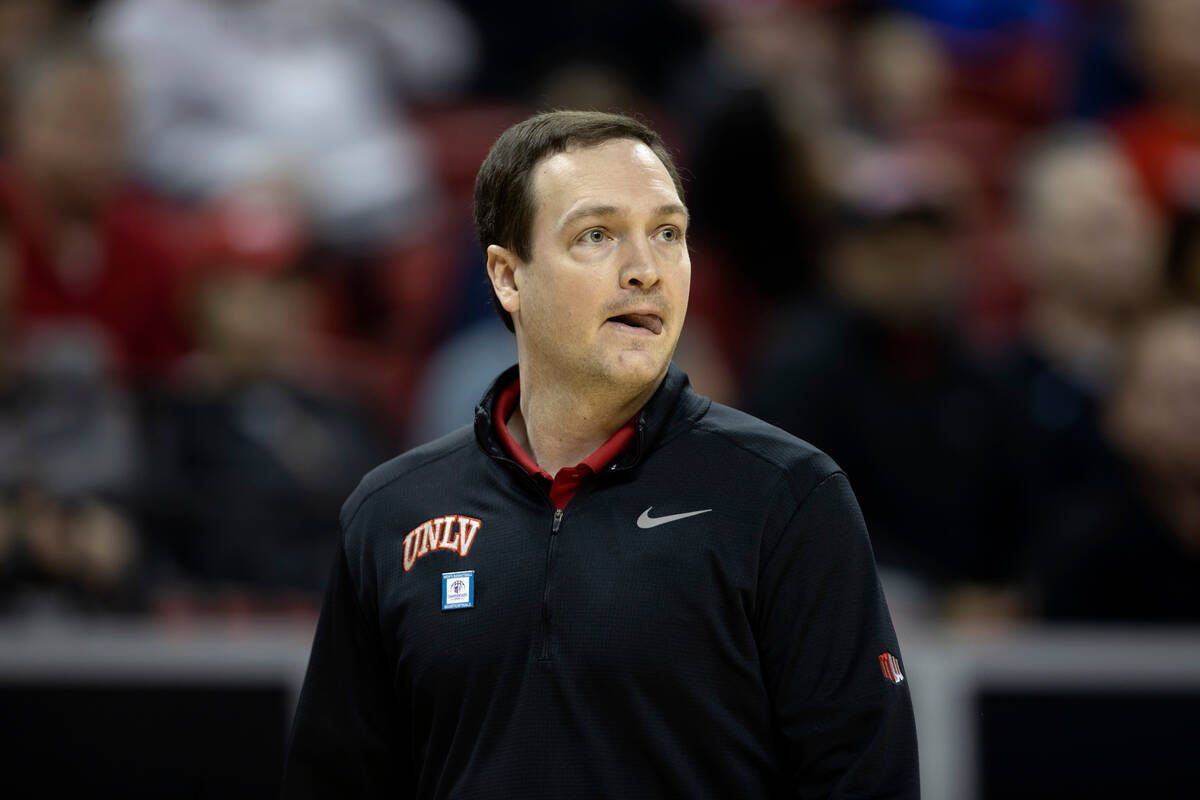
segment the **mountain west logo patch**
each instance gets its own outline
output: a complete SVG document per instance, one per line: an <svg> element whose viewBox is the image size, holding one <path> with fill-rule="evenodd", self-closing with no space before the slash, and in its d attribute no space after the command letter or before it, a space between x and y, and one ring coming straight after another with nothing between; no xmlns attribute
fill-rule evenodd
<svg viewBox="0 0 1200 800"><path fill-rule="evenodd" d="M473 607L474 603L475 572L473 570L460 572L442 573L442 610L449 610Z"/></svg>
<svg viewBox="0 0 1200 800"><path fill-rule="evenodd" d="M457 552L460 557L465 557L469 552L481 524L480 519L459 515L449 515L428 520L419 525L407 534L404 540L404 570L408 572L419 558L437 549L443 549Z"/></svg>

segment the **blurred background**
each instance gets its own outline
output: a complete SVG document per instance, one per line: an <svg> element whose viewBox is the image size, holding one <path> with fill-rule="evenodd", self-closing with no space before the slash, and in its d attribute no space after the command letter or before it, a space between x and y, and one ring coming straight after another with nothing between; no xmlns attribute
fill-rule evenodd
<svg viewBox="0 0 1200 800"><path fill-rule="evenodd" d="M683 169L692 214L693 296L677 359L701 392L765 418L828 451L848 473L868 521L916 700L927 798L1193 796L1200 684L1200 0L668 0L496 3L462 0L0 0L0 764L44 797L72 789L118 788L128 796L249 797L273 794L343 502L363 472L394 454L468 422L480 393L515 357L515 343L495 316L470 214L474 174L497 134L537 109L584 108L634 112L662 132Z"/></svg>

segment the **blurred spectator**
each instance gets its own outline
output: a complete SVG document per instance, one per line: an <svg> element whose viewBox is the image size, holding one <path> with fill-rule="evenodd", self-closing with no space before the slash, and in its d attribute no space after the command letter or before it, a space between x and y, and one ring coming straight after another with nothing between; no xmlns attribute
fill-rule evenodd
<svg viewBox="0 0 1200 800"><path fill-rule="evenodd" d="M0 4L0 76L4 76L0 83L0 128L3 132L3 137L0 141L0 150L7 151L11 126L10 113L12 106L10 79L30 50L38 45L61 19L64 3L60 0L7 0Z"/></svg>
<svg viewBox="0 0 1200 800"><path fill-rule="evenodd" d="M183 360L172 384L148 404L149 467L142 483L148 540L165 555L168 566L159 604L201 605L225 590L264 595L301 591L311 601L323 585L336 538L338 509L362 473L387 458L388 450L372 420L357 404L321 379L325 374L313 360L320 351L311 284L293 265L293 253L282 239L274 254L241 251L235 246L212 253L204 268L194 274L189 294L189 321L198 349Z"/></svg>
<svg viewBox="0 0 1200 800"><path fill-rule="evenodd" d="M1056 525L1058 535L1041 562L1042 613L1050 620L1113 622L1200 622L1200 310L1192 308L1163 314L1149 321L1134 337L1106 418L1111 437L1127 461L1126 471L1103 492L1096 492L1088 508L1075 508Z"/></svg>
<svg viewBox="0 0 1200 800"><path fill-rule="evenodd" d="M1023 547L1019 504L1012 502L1019 488L1011 446L1012 418L996 386L955 334L958 231L953 186L926 157L908 150L872 150L849 165L840 194L844 215L830 267L831 298L827 306L794 313L768 350L748 400L748 410L825 449L846 471L860 500L880 564L939 589L977 580L1000 585L1011 579Z"/></svg>
<svg viewBox="0 0 1200 800"><path fill-rule="evenodd" d="M735 365L743 364L762 330L778 310L811 293L818 280L826 221L827 167L840 159L834 149L844 113L838 77L839 41L834 20L822 9L794 3L726 3L717 1L700 3L712 31L710 44L678 72L673 90L675 109L683 124L687 169L699 176L687 199L693 218L688 237L695 242L691 314L712 320L725 355Z"/></svg>
<svg viewBox="0 0 1200 800"><path fill-rule="evenodd" d="M1057 514L1064 503L1091 504L1094 491L1112 476L1113 458L1101 432L1098 412L1110 390L1117 360L1128 333L1161 298L1162 282L1160 228L1136 175L1116 143L1101 129L1079 126L1053 130L1030 152L1020 178L1017 214L1025 242L1030 296L1022 336L1012 351L1005 379L1022 410L1029 436L1026 472L1033 515Z"/></svg>
<svg viewBox="0 0 1200 800"><path fill-rule="evenodd" d="M1046 49L1033 4L992 4L987 9L977 4L899 3L929 16L929 20L889 10L858 11L850 30L847 72L851 76L852 124L849 146L862 137L909 144L931 144L954 155L963 183L957 210L965 271L960 281L962 329L974 341L990 346L1011 340L1024 297L1011 250L1005 192L1021 141L1046 115L1054 100L1055 73L1041 68L1045 59L1059 57Z"/></svg>
<svg viewBox="0 0 1200 800"><path fill-rule="evenodd" d="M127 184L123 170L126 151L124 77L115 59L81 34L71 33L44 44L23 64L15 82L11 159L0 171L0 206L10 220L20 266L16 307L20 323L26 327L69 323L78 331L90 330L96 348L112 360L123 373L141 377L162 371L182 349L182 338L176 320L171 233L173 222L163 207Z"/></svg>
<svg viewBox="0 0 1200 800"><path fill-rule="evenodd" d="M472 423L476 404L501 372L516 363L516 339L494 313L467 327L441 345L428 360L415 401L413 418L407 434L408 442L414 446L437 438L458 428Z"/></svg>
<svg viewBox="0 0 1200 800"><path fill-rule="evenodd" d="M442 96L466 77L474 62L474 34L464 16L443 0L240 0L113 0L100 22L105 36L127 59L134 79L136 168L155 185L186 198L212 198L247 183L274 182L290 183L314 219L318 238L341 248L372 250L399 237L410 237L432 218L438 197L427 168L424 142L405 114L406 102Z"/></svg>
<svg viewBox="0 0 1200 800"><path fill-rule="evenodd" d="M854 29L850 44L851 99L856 101L857 123L871 134L884 139L910 141L936 135L938 126L946 123L948 92L952 75L951 66L938 39L930 28L917 19L892 13L868 17Z"/></svg>
<svg viewBox="0 0 1200 800"><path fill-rule="evenodd" d="M890 0L885 4L922 18L938 36L949 69L946 75L952 130L947 131L975 167L988 196L1001 192L1015 151L1026 134L1052 119L1065 102L1073 3L1060 0L1032 0L965 2L958 0Z"/></svg>
<svg viewBox="0 0 1200 800"><path fill-rule="evenodd" d="M6 0L0 7L0 70L7 75L15 68L30 45L37 42L47 31L51 30L60 17L64 4L61 0Z"/></svg>
<svg viewBox="0 0 1200 800"><path fill-rule="evenodd" d="M64 610L133 610L141 605L141 548L129 511L138 457L131 399L112 381L104 353L96 350L91 337L77 337L69 326L47 328L21 337L12 321L18 264L10 230L0 227L0 606L27 611L48 607Z"/></svg>
<svg viewBox="0 0 1200 800"><path fill-rule="evenodd" d="M1151 197L1161 210L1200 186L1200 46L1200 0L1142 0L1131 5L1135 13L1135 41L1149 95L1147 102L1115 119L1115 129L1136 166Z"/></svg>
<svg viewBox="0 0 1200 800"><path fill-rule="evenodd" d="M702 30L687 0L642 0L636 3L587 0L566 3L559 0L526 0L520 3L497 3L490 0L457 0L457 4L474 20L481 42L483 68L476 72L473 95L512 100L526 96L528 87L540 84L548 74L567 62L584 61L618 71L642 95L658 98L676 66L691 55L702 37Z"/></svg>
<svg viewBox="0 0 1200 800"><path fill-rule="evenodd" d="M927 19L946 42L955 64L960 100L974 104L982 114L995 113L1021 125L1043 122L1060 109L1069 54L1067 44L1076 3L1069 0L988 0L888 0L887 5Z"/></svg>

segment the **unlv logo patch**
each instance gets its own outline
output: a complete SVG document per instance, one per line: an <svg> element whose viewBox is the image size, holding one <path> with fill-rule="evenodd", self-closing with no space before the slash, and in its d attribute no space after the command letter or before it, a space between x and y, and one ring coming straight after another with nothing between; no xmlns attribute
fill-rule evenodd
<svg viewBox="0 0 1200 800"><path fill-rule="evenodd" d="M885 678L893 683L897 684L904 680L904 677L900 670L899 662L892 654L885 652L878 656L878 660Z"/></svg>
<svg viewBox="0 0 1200 800"><path fill-rule="evenodd" d="M436 549L443 549L457 552L461 558L468 554L481 524L480 519L458 515L448 515L427 520L407 534L404 541L404 571L409 571L415 563L417 559Z"/></svg>

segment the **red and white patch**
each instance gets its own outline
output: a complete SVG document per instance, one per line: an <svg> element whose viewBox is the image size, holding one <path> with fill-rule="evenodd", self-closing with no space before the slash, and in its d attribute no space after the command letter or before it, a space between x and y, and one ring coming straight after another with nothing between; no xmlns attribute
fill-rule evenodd
<svg viewBox="0 0 1200 800"><path fill-rule="evenodd" d="M904 676L901 672L898 660L891 653L885 652L878 656L878 658L884 677L893 683L897 684L904 680Z"/></svg>
<svg viewBox="0 0 1200 800"><path fill-rule="evenodd" d="M466 557L481 526L481 519L460 515L448 515L427 520L407 534L404 541L404 570L408 572L419 558L434 550L443 549L457 552L460 557Z"/></svg>

